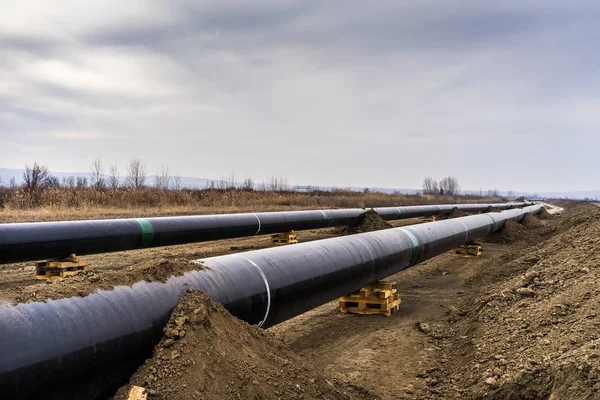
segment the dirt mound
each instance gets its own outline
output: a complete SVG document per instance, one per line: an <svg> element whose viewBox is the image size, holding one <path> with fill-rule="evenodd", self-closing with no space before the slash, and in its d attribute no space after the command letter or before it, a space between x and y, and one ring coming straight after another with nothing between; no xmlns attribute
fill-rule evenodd
<svg viewBox="0 0 600 400"><path fill-rule="evenodd" d="M360 222L354 225L351 225L340 230L339 232L343 234L354 234L359 233L370 232L379 230L392 228L393 226L383 219L378 213L373 210L369 210L363 214L363 218Z"/></svg>
<svg viewBox="0 0 600 400"><path fill-rule="evenodd" d="M560 232L582 224L587 226L588 225L597 223L600 219L600 207L589 203L582 203L570 209L566 210L563 214L561 223L559 228Z"/></svg>
<svg viewBox="0 0 600 400"><path fill-rule="evenodd" d="M271 335L232 316L220 305L210 300L206 293L191 290L178 304L164 330L164 336L155 349L154 354L131 378L130 384L120 389L114 400L126 399L131 385L145 388L153 399L185 400L194 399L369 399L378 397L361 388L325 377L315 366L305 366L299 358Z"/></svg>
<svg viewBox="0 0 600 400"><path fill-rule="evenodd" d="M553 216L545 209L547 208L542 208L542 210L536 216L538 219L543 220L548 220L553 218Z"/></svg>
<svg viewBox="0 0 600 400"><path fill-rule="evenodd" d="M4 298L10 299L16 303L32 301L44 302L48 299L56 299L75 296L85 296L94 292L99 289L108 290L120 285L132 285L137 282L144 280L149 282L154 281L166 281L169 277L181 275L188 271L203 269L200 265L190 263L188 259L178 258L168 258L155 261L146 261L118 271L104 270L88 270L60 281L49 283L42 283L21 287L15 287L2 294Z"/></svg>
<svg viewBox="0 0 600 400"><path fill-rule="evenodd" d="M456 208L454 208L450 214L439 216L438 215L437 220L441 220L450 219L467 216L470 215Z"/></svg>
<svg viewBox="0 0 600 400"><path fill-rule="evenodd" d="M486 236L483 240L488 243L497 243L508 244L518 242L524 242L528 243L540 240L540 235L513 220L507 220L503 228L500 230Z"/></svg>
<svg viewBox="0 0 600 400"><path fill-rule="evenodd" d="M530 214L526 214L524 218L520 223L523 226L527 228L532 229L539 228L544 226L539 220L537 217Z"/></svg>
<svg viewBox="0 0 600 400"><path fill-rule="evenodd" d="M467 213L455 208L455 209L451 210L453 211L448 215L448 219L463 217L469 215Z"/></svg>
<svg viewBox="0 0 600 400"><path fill-rule="evenodd" d="M453 340L439 345L449 347L451 363L438 372L446 378L443 384L435 388L436 394L433 398L504 399L600 399L600 351L598 327L600 323L600 290L597 283L600 278L600 222L595 209L584 207L569 212L568 221L572 226L560 228L557 235L532 247L521 250L520 256L500 268L508 272L505 279L482 288L466 298L460 307L467 316L457 321L445 335ZM481 271L482 277L491 271Z"/></svg>

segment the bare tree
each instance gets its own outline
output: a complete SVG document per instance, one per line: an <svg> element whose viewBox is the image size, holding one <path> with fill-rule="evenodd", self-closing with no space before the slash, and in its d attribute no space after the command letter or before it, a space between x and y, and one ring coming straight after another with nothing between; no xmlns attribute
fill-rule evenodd
<svg viewBox="0 0 600 400"><path fill-rule="evenodd" d="M170 176L168 167L163 166L161 170L162 171L157 172L157 173L154 178L155 182L155 187L161 190L167 190L170 188L171 184L172 177Z"/></svg>
<svg viewBox="0 0 600 400"><path fill-rule="evenodd" d="M76 181L74 176L67 176L69 177L64 177L62 178L63 186L65 186L72 189L76 187Z"/></svg>
<svg viewBox="0 0 600 400"><path fill-rule="evenodd" d="M109 169L108 182L109 187L113 189L117 189L118 188L120 184L120 180L117 165L113 164Z"/></svg>
<svg viewBox="0 0 600 400"><path fill-rule="evenodd" d="M273 175L270 179L270 184L269 182L268 190L275 191L284 191L288 190L287 178L277 175Z"/></svg>
<svg viewBox="0 0 600 400"><path fill-rule="evenodd" d="M84 189L88 187L88 181L87 177L83 176L77 176L76 179L76 188L79 189Z"/></svg>
<svg viewBox="0 0 600 400"><path fill-rule="evenodd" d="M448 194L453 195L458 195L460 190L460 185L456 177L452 176L448 177L447 178Z"/></svg>
<svg viewBox="0 0 600 400"><path fill-rule="evenodd" d="M60 186L60 181L58 177L53 175L48 175L44 180L43 184L45 187L54 188L59 188Z"/></svg>
<svg viewBox="0 0 600 400"><path fill-rule="evenodd" d="M106 188L106 182L104 176L104 170L101 158L97 157L93 161L92 168L91 185L96 188L101 189Z"/></svg>
<svg viewBox="0 0 600 400"><path fill-rule="evenodd" d="M0 187L4 187L3 183L2 176L0 176Z"/></svg>
<svg viewBox="0 0 600 400"><path fill-rule="evenodd" d="M142 162L142 161L136 158L132 160L128 166L127 171L127 185L134 189L139 189L145 186L147 178L146 166Z"/></svg>
<svg viewBox="0 0 600 400"><path fill-rule="evenodd" d="M246 177L243 183L242 189L248 191L252 191L254 188L254 182L251 177Z"/></svg>
<svg viewBox="0 0 600 400"><path fill-rule="evenodd" d="M457 179L454 177L444 177L440 182L440 193L444 193L452 196L458 194L458 193L460 186Z"/></svg>
<svg viewBox="0 0 600 400"><path fill-rule="evenodd" d="M172 178L173 182L173 188L176 190L181 190L182 188L182 177L177 175Z"/></svg>
<svg viewBox="0 0 600 400"><path fill-rule="evenodd" d="M43 186L45 180L49 175L49 169L45 166L41 166L36 161L32 167L26 166L23 174L24 188L25 192L35 192Z"/></svg>
<svg viewBox="0 0 600 400"><path fill-rule="evenodd" d="M215 181L216 188L220 190L224 190L227 189L228 183L227 185L227 181L225 178L221 177L218 181Z"/></svg>
<svg viewBox="0 0 600 400"><path fill-rule="evenodd" d="M235 170L233 170L229 178L229 181L227 182L227 186L226 188L230 190L236 188L236 183Z"/></svg>
<svg viewBox="0 0 600 400"><path fill-rule="evenodd" d="M10 189L14 189L17 188L16 178L14 177L12 177L9 182L9 187Z"/></svg>
<svg viewBox="0 0 600 400"><path fill-rule="evenodd" d="M437 194L438 190L438 186L437 181L433 180L432 177L429 176L424 178L423 185L423 193L426 194Z"/></svg>

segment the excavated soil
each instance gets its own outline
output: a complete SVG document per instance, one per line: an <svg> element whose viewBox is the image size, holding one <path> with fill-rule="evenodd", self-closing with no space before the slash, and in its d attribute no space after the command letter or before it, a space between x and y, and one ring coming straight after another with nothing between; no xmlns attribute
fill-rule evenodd
<svg viewBox="0 0 600 400"><path fill-rule="evenodd" d="M541 212L536 215L538 219L543 220L548 220L553 218L553 216L545 209L547 208L542 208Z"/></svg>
<svg viewBox="0 0 600 400"><path fill-rule="evenodd" d="M463 217L468 215L470 215L465 212L455 208L455 209L451 210L453 211L448 215L448 219Z"/></svg>
<svg viewBox="0 0 600 400"><path fill-rule="evenodd" d="M430 398L493 399L600 399L600 289L597 283L600 278L600 207L584 205L567 211L559 234L536 245L521 250L513 260L501 266L502 272L495 272L497 281L487 286L483 285L459 305L463 318L453 318L437 344L452 361L434 373L440 378L440 384L430 390Z"/></svg>
<svg viewBox="0 0 600 400"><path fill-rule="evenodd" d="M527 214L520 223L523 226L530 229L534 229L539 228L544 226L540 221L538 217L533 215Z"/></svg>
<svg viewBox="0 0 600 400"><path fill-rule="evenodd" d="M509 219L504 225L504 227L498 231L488 235L483 239L485 243L503 243L508 244L518 242L532 242L539 241L540 235L515 221Z"/></svg>
<svg viewBox="0 0 600 400"><path fill-rule="evenodd" d="M382 218L378 213L373 210L369 210L363 215L363 219L358 223L354 225L351 225L340 230L340 233L345 234L354 234L359 233L370 232L379 230L392 228L393 226Z"/></svg>
<svg viewBox="0 0 600 400"><path fill-rule="evenodd" d="M446 215L440 216L436 219L439 220L451 219L455 218L462 217L469 215L469 214L456 208L454 208L451 213Z"/></svg>
<svg viewBox="0 0 600 400"><path fill-rule="evenodd" d="M519 224L513 220L506 221L502 229L487 236L483 239L485 243L499 243L503 244L522 243L530 244L537 243L541 240L551 235L557 228L558 224L548 224L547 220L556 218L549 214L547 218L540 220L537 215L533 215L527 214Z"/></svg>
<svg viewBox="0 0 600 400"><path fill-rule="evenodd" d="M600 210L599 206L588 203L584 203L572 209L568 209L564 214L561 220L561 224L557 227L559 232L563 232L577 226L587 226L596 224L596 218Z"/></svg>
<svg viewBox="0 0 600 400"><path fill-rule="evenodd" d="M178 304L164 330L164 336L155 349L154 354L131 378L130 384L120 389L114 399L125 400L132 384L145 388L150 398L170 400L207 399L378 399L377 395L352 384L328 377L321 372L317 366L304 363L300 357L293 353L281 342L268 333L235 318L220 305L211 301L207 294L197 291L190 291Z"/></svg>

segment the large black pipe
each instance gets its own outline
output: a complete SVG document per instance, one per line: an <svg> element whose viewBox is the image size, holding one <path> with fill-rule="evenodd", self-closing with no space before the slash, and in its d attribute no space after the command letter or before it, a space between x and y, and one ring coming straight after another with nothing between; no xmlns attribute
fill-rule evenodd
<svg viewBox="0 0 600 400"><path fill-rule="evenodd" d="M343 209L339 210L276 212L212 215L134 219L91 220L77 221L0 224L0 264L46 259L67 256L74 253L79 255L94 254L198 242L273 233L294 230L314 229L350 225L358 222L366 210L360 209ZM526 206L530 203L519 203L435 205L379 208L374 209L385 219L389 220L450 213L454 208L464 211L487 211L490 207L504 209Z"/></svg>
<svg viewBox="0 0 600 400"><path fill-rule="evenodd" d="M306 311L449 250L471 239L482 237L501 228L507 219L521 219L528 213L538 213L542 207L537 205L498 213L490 213L330 239L199 260L199 269L164 282L139 282L130 287L121 286L109 291L101 290L88 296L0 306L0 398L43 399L99 399L105 397L127 381L129 377L151 353L154 345L160 340L163 328L177 302L188 288L206 291L238 318L266 328L301 314Z"/></svg>

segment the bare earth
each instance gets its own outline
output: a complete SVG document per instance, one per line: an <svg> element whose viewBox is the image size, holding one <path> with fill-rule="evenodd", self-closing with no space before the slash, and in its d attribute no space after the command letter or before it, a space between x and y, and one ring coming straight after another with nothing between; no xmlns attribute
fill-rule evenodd
<svg viewBox="0 0 600 400"><path fill-rule="evenodd" d="M312 366L338 382L365 388L364 393L354 386L341 387L336 382L336 388L351 398L380 397L384 399L600 399L600 350L597 345L600 322L600 291L597 287L600 270L600 252L596 251L600 240L600 207L583 204L575 208L563 210L561 217L530 218L522 224L509 224L505 230L488 239L481 258L465 258L444 254L389 278L397 283L402 302L399 312L390 317L339 314L337 302L327 304L268 330L269 339L281 342L299 358L299 370L306 371L304 366ZM197 258L270 246L267 236L85 257L95 271L91 276L67 279L53 284L37 283L33 278L33 267L26 264L11 265L0 268L0 296L10 301L41 300L45 297L71 295L118 283L118 273L128 276L138 269L161 280L162 274L152 274L149 270L157 258L175 260L174 271L178 272L176 260ZM336 229L299 232L301 242L340 235ZM394 226L419 222L415 220L395 222ZM236 398L205 395L197 398Z"/></svg>

